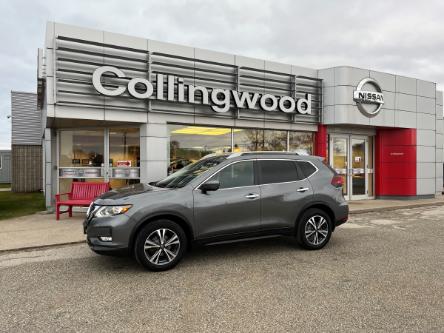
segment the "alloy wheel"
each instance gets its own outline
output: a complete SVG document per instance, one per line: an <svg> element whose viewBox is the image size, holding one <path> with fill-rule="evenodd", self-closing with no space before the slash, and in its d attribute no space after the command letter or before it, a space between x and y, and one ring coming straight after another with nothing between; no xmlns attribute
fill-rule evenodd
<svg viewBox="0 0 444 333"><path fill-rule="evenodd" d="M323 216L319 215L314 215L308 219L305 225L305 238L309 244L317 246L323 243L327 239L329 230L329 226L327 220Z"/></svg>
<svg viewBox="0 0 444 333"><path fill-rule="evenodd" d="M149 262L155 265L165 265L173 261L177 256L179 252L180 248L180 241L179 237L175 232L170 229L166 228L159 228L150 233L146 239L144 245L144 251L145 255Z"/></svg>

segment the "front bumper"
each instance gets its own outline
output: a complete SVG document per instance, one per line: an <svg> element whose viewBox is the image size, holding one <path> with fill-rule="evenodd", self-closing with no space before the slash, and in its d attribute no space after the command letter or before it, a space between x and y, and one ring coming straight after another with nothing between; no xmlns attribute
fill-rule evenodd
<svg viewBox="0 0 444 333"><path fill-rule="evenodd" d="M89 247L95 252L101 254L129 254L129 231L128 222L129 218L124 214L105 218L86 218L83 224L83 228ZM111 238L111 241L104 241L102 237Z"/></svg>

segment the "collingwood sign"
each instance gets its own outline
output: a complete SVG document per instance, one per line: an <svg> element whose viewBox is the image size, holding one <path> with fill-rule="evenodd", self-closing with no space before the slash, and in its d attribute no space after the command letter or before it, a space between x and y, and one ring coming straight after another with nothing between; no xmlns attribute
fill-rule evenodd
<svg viewBox="0 0 444 333"><path fill-rule="evenodd" d="M196 91L200 93L202 97L201 104L210 105L215 112L222 113L229 111L233 99L235 107L240 108L255 109L257 104L265 111L274 111L278 110L287 113L311 114L311 94L306 94L304 98L295 99L289 96L283 96L277 97L271 94L264 94L244 92L215 88L208 88L201 86L196 86L189 84L185 84L183 78L178 77L171 75L157 74L156 91L154 95L154 86L149 80L142 78L133 78L128 82L127 86L120 86L111 88L103 86L101 78L106 74L112 74L119 78L125 78L125 74L120 69L110 66L105 66L97 68L94 72L92 80L94 88L101 94L108 96L119 96L127 91L131 96L138 99L150 99L165 100L164 87L164 82L167 82L166 96L166 100L171 101L175 101L176 85L177 84L177 102L200 103L195 100ZM136 90L136 86L144 88Z"/></svg>

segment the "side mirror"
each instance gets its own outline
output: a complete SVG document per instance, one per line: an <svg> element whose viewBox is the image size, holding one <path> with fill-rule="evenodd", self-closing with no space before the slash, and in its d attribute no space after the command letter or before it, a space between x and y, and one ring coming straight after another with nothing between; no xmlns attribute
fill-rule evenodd
<svg viewBox="0 0 444 333"><path fill-rule="evenodd" d="M209 191L214 191L218 190L220 186L220 182L217 180L213 180L203 183L200 187L200 191L201 189L202 193L205 193Z"/></svg>

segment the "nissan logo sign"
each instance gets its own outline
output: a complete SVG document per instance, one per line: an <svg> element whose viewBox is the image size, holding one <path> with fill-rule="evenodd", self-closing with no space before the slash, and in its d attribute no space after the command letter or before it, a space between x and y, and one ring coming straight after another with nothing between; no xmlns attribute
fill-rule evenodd
<svg viewBox="0 0 444 333"><path fill-rule="evenodd" d="M365 78L360 81L356 89L353 94L353 98L357 105L357 106L361 113L368 117L373 117L377 115L380 111L384 103L384 98L382 90L377 81L371 78ZM366 90L364 88L370 84L376 91L372 90L373 91ZM369 109L365 107L366 103L368 105L374 105L373 110Z"/></svg>

